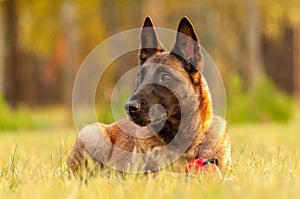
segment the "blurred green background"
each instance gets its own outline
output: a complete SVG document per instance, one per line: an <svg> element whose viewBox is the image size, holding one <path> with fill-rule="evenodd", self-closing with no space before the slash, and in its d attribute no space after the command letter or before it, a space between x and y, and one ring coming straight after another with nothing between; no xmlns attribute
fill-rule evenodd
<svg viewBox="0 0 300 199"><path fill-rule="evenodd" d="M224 2L217 0L146 0L92 0L88 1L80 0L59 0L55 1L45 0L38 1L30 0L0 0L0 131L26 129L39 129L73 125L71 109L73 84L76 73L82 61L92 49L102 41L113 35L126 30L140 27L146 15L151 16L156 26L172 29L176 29L178 22L182 16L187 16L191 19L200 38L201 44L213 58L217 65L224 80L227 94L227 118L231 124L259 122L287 122L297 116L300 98L300 0L287 0L283 2L278 0L231 0ZM110 110L110 98L114 85L122 73L138 64L137 52L132 52L114 62L101 82L98 90L96 99L98 119L103 122L110 123L113 119Z"/></svg>

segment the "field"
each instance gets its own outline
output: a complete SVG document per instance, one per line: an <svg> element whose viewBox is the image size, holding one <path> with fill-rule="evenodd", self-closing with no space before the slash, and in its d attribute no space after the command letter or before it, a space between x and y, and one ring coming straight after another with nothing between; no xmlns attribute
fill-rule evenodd
<svg viewBox="0 0 300 199"><path fill-rule="evenodd" d="M244 198L297 198L300 194L300 140L298 136L300 124L295 120L287 124L272 124L268 123L254 124L249 124L230 126L229 131L232 137L233 165L231 169L222 181L205 180L196 176L187 178L182 175L173 175L164 172L155 178L148 178L143 176L129 175L124 179L117 175L90 177L82 180L68 175L65 162L67 155L76 135L76 130L68 128L62 128L55 130L7 132L0 133L0 198L157 198Z"/></svg>

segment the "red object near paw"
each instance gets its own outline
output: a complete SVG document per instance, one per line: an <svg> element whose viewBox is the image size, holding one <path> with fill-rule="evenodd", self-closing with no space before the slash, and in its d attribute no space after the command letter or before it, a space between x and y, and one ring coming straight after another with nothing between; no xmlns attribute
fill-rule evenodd
<svg viewBox="0 0 300 199"><path fill-rule="evenodd" d="M208 174L220 176L221 179L222 177L221 173L217 165L218 163L217 159L215 158L207 159L203 158L199 158L190 161L185 168L185 173L191 173L195 174L202 173L206 173Z"/></svg>

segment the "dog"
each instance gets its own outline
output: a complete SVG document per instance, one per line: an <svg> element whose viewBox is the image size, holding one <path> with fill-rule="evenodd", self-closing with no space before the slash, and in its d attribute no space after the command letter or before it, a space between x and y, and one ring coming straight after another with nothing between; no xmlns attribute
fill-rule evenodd
<svg viewBox="0 0 300 199"><path fill-rule="evenodd" d="M201 72L203 61L198 37L191 22L187 17L183 17L178 26L175 44L171 51L165 50L159 39L151 18L147 16L141 31L139 59L140 67L137 76L137 88L126 103L125 108L129 116L109 125L98 123L87 125L82 129L68 158L67 163L71 171L75 173L84 166L89 155L102 168L103 162L108 166L123 171L127 171L129 166L138 168L143 172L156 171L168 166L175 170L182 168L187 162L199 158L213 159L217 161L218 165L222 172L226 172L231 164L231 144L230 137L227 131L227 123L224 118L213 114L211 97L207 83ZM139 166L132 166L139 161Z"/></svg>

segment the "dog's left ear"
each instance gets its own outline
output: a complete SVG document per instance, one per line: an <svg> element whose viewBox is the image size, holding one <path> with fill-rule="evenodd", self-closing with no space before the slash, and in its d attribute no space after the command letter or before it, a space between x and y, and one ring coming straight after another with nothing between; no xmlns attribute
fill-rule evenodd
<svg viewBox="0 0 300 199"><path fill-rule="evenodd" d="M177 32L176 41L172 51L171 52L175 55L181 59L184 59L187 63L187 65L185 69L190 73L196 72L201 66L202 57L201 55L199 41L192 24L188 18L187 17L183 17L180 22L178 28Z"/></svg>
<svg viewBox="0 0 300 199"><path fill-rule="evenodd" d="M155 53L164 51L163 47L158 37L152 21L150 17L148 17L150 16L146 17L143 27L141 31L141 43L139 56L140 60L141 65L142 64L150 57L155 54Z"/></svg>

